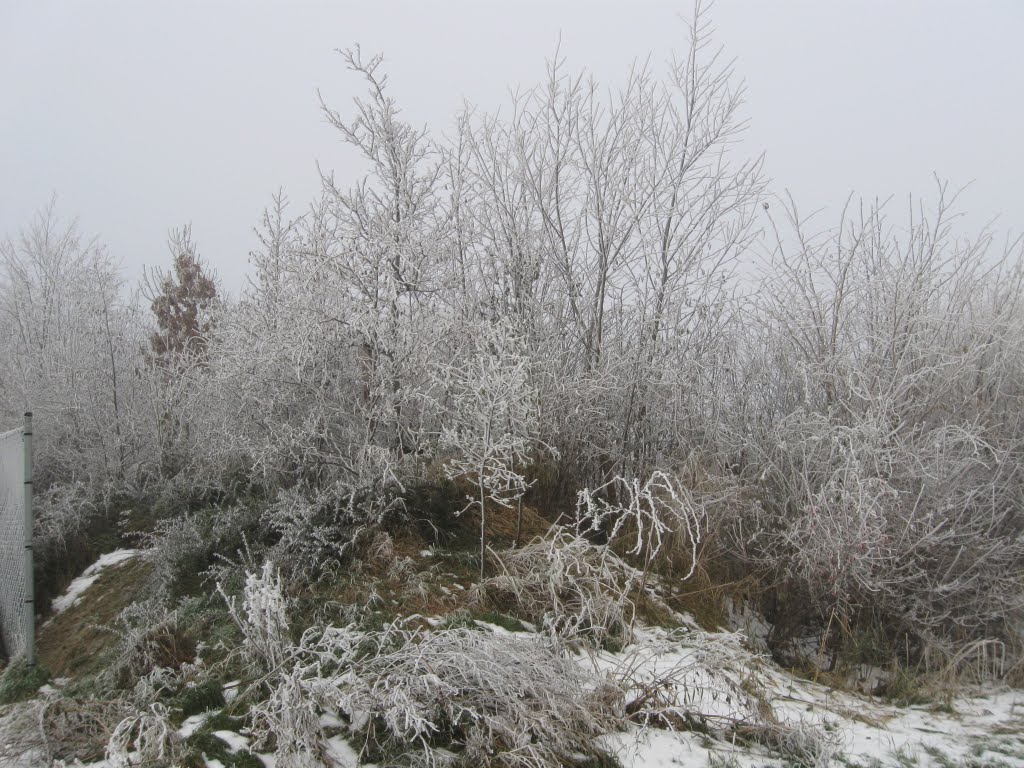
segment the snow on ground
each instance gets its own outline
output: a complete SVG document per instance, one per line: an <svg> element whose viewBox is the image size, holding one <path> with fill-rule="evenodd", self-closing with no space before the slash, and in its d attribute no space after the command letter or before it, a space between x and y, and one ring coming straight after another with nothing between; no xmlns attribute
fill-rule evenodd
<svg viewBox="0 0 1024 768"><path fill-rule="evenodd" d="M84 593L98 578L102 570L111 566L116 565L137 556L140 551L133 549L120 549L101 556L98 560L88 567L80 576L73 580L64 594L54 599L52 605L54 615L61 613L76 604L81 598Z"/></svg>
<svg viewBox="0 0 1024 768"><path fill-rule="evenodd" d="M729 721L770 729L783 726L792 750L816 741L819 759L812 764L904 768L991 766L995 768L1024 767L1024 690L992 689L956 698L948 707L935 704L905 707L874 697L833 689L792 675L765 659L743 650L740 633L671 633L658 629L638 629L636 642L616 653L602 652L580 660L600 672L630 667L637 686L630 694L634 698L643 687L660 689L660 712L670 715L696 711L709 734L693 730L668 731L634 726L627 732L605 737L605 744L616 753L625 768L655 768L726 765L744 768L755 766L809 764L792 754L788 763L755 743L743 745L729 735Z"/></svg>
<svg viewBox="0 0 1024 768"><path fill-rule="evenodd" d="M332 768L355 768L359 767L359 754L357 750L341 737L334 737L328 740L326 752L328 757L333 760L335 764ZM360 768L373 768L368 764L364 763Z"/></svg>
<svg viewBox="0 0 1024 768"><path fill-rule="evenodd" d="M603 744L616 754L624 768L759 768L765 766L834 765L857 768L1024 768L1024 690L993 689L959 697L943 707L936 704L902 707L875 697L834 689L792 675L756 652L742 631L710 633L694 629L637 628L635 642L617 652L580 653L578 663L598 673L622 673L625 668L634 682L631 698L644 691L658 691L656 710L679 727L690 721L705 729L669 731L632 724L627 731L603 737ZM737 722L815 738L819 748L817 760L800 760L791 754L788 761L762 744L738 741L729 726ZM75 581L55 605L62 611L76 602L104 568L137 556L136 550L119 550L101 558ZM358 747L334 735L325 747L330 768L357 768ZM247 736L220 730L213 733L235 752L250 745ZM178 732L184 738L196 732L211 712L188 718ZM476 621L476 625L495 634L529 636L488 622ZM320 723L334 732L345 727L341 720L326 713ZM237 693L237 680L224 685L228 698ZM264 765L273 768L276 762L272 755L259 754ZM433 616L426 621L435 626L443 622ZM208 768L217 768L217 761L207 760Z"/></svg>
<svg viewBox="0 0 1024 768"><path fill-rule="evenodd" d="M182 738L187 738L197 732L202 725L210 716L211 712L204 712L188 717L182 724L178 731Z"/></svg>
<svg viewBox="0 0 1024 768"><path fill-rule="evenodd" d="M960 766L989 766L1003 768L1024 766L1024 691L993 692L955 701L952 713L930 711L925 707L900 708L877 701L860 700L860 710L844 710L833 701L827 704L821 696L804 711L804 722L827 722L826 730L833 738L833 755L828 764L869 768L918 766L922 768ZM606 737L605 743L618 757L624 768L669 768L683 766L735 765L739 768L787 764L761 747L714 739L693 731L677 732L633 727L629 732Z"/></svg>
<svg viewBox="0 0 1024 768"><path fill-rule="evenodd" d="M230 752L234 753L248 748L250 742L249 738L228 730L215 730L212 734L226 743Z"/></svg>
<svg viewBox="0 0 1024 768"><path fill-rule="evenodd" d="M995 691L955 700L949 712L931 705L900 708L875 700L847 696L830 696L831 701L825 702L820 698L807 707L813 713L828 712L821 720L832 723L839 738L840 751L865 766L875 760L896 765L900 755L924 765L931 764L941 765L941 758L963 761L981 757L987 748L1000 755L999 759L1011 766L1024 766L1024 692L1019 691ZM850 702L858 707L849 709Z"/></svg>

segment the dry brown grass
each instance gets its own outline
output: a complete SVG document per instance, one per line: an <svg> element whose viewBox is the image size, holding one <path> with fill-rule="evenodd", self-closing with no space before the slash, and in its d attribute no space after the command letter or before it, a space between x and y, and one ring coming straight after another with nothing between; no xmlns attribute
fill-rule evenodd
<svg viewBox="0 0 1024 768"><path fill-rule="evenodd" d="M40 661L47 666L55 677L68 677L77 678L99 672L106 663L107 652L114 648L118 640L117 635L104 628L113 625L122 610L141 596L147 582L149 565L139 558L134 558L103 570L95 582L83 594L79 602L43 624L39 629L37 648Z"/></svg>

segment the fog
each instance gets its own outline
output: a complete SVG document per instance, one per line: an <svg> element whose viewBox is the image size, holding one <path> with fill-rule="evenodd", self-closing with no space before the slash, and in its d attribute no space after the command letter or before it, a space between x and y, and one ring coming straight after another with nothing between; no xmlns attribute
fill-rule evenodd
<svg viewBox="0 0 1024 768"><path fill-rule="evenodd" d="M321 116L316 92L343 115L364 84L345 69L335 49L354 45L385 53L392 86L407 119L444 132L465 101L493 110L505 102L509 87L532 85L544 75L544 62L559 49L572 69L588 68L603 83L614 85L637 57L659 62L683 47L688 3L528 2L502 7L474 2L423 3L121 2L11 2L0 3L0 235L13 235L55 193L62 214L79 217L83 231L100 237L134 280L145 266L167 263L167 229L190 221L202 255L232 291L242 286L258 217L278 186L301 208L319 189L318 165L347 185L362 169ZM997 228L1020 231L1024 211L1019 143L1024 82L1017 37L1024 18L1024 5L1007 2L721 3L712 10L716 38L747 83L748 133L736 152L765 155L774 193L791 190L804 210L837 209L851 192L871 198L932 193L934 172L967 190L962 199L967 227L976 228L998 216Z"/></svg>

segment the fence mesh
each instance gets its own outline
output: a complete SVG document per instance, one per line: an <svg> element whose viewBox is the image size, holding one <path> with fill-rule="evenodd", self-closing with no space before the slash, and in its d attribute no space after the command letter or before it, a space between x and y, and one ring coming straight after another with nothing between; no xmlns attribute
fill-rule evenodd
<svg viewBox="0 0 1024 768"><path fill-rule="evenodd" d="M25 615L26 586L25 581L24 481L25 477L24 452L22 429L17 429L0 434L0 634L7 657L12 657L24 651L26 638Z"/></svg>

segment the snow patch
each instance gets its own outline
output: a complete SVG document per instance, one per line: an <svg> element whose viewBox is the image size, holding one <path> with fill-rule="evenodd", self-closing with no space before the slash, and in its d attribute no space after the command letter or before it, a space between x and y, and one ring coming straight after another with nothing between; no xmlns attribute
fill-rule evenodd
<svg viewBox="0 0 1024 768"><path fill-rule="evenodd" d="M359 754L343 737L337 736L327 740L326 751L326 755L331 762L332 768L358 768L359 764ZM364 764L362 768L369 768L368 764Z"/></svg>
<svg viewBox="0 0 1024 768"><path fill-rule="evenodd" d="M64 594L54 599L52 605L54 615L60 614L79 602L84 593L93 585L98 578L102 570L133 558L139 554L139 550L133 549L121 549L103 555L83 572L80 576L73 580Z"/></svg>
<svg viewBox="0 0 1024 768"><path fill-rule="evenodd" d="M738 606L733 600L725 600L726 616L730 628L743 632L752 648L760 652L766 652L768 648L767 641L773 626L748 601L741 601Z"/></svg>
<svg viewBox="0 0 1024 768"><path fill-rule="evenodd" d="M178 731L179 735L183 738L187 738L196 733L211 713L205 712L199 714L193 715L185 719Z"/></svg>
<svg viewBox="0 0 1024 768"><path fill-rule="evenodd" d="M232 731L226 730L213 731L213 735L228 745L228 749L232 754L249 747L250 739Z"/></svg>
<svg viewBox="0 0 1024 768"><path fill-rule="evenodd" d="M239 694L239 689L241 682L240 680L235 680L227 682L223 686L223 694L225 702L229 704L235 700Z"/></svg>

